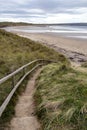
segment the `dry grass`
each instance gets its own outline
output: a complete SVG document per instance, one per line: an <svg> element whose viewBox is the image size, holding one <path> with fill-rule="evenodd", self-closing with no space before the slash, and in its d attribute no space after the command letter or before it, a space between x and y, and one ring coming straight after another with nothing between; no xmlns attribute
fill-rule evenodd
<svg viewBox="0 0 87 130"><path fill-rule="evenodd" d="M61 62L65 62L67 61L65 57L62 55L58 53L53 50L41 45L38 43L32 41L26 38L23 38L18 36L11 33L9 33L3 30L0 30L0 78L1 78L7 75L13 71L14 71L21 66L35 59L50 59L57 60ZM4 123L5 122L9 121L14 114L14 105L16 101L14 97L12 101L13 102L11 102L3 116L0 120L0 125ZM0 106L4 100L7 96L11 90L12 88L11 84L9 81L4 84L0 85ZM20 75L17 75L17 79L18 77ZM14 96L15 97L18 95Z"/></svg>
<svg viewBox="0 0 87 130"><path fill-rule="evenodd" d="M47 65L43 70L38 78L36 86L37 86L37 90L35 94L35 98L37 107L36 114L37 112L38 117L41 121L43 130L87 130L87 73L84 73L73 70L68 64L68 66L64 64L50 64L52 65Z"/></svg>

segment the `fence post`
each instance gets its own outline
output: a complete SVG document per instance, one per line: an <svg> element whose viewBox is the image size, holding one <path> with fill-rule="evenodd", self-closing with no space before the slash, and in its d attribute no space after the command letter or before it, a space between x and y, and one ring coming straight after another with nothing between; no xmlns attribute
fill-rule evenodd
<svg viewBox="0 0 87 130"><path fill-rule="evenodd" d="M25 73L26 68L23 68L23 75L25 75L26 71Z"/></svg>
<svg viewBox="0 0 87 130"><path fill-rule="evenodd" d="M16 86L15 85L15 76L12 76L12 87Z"/></svg>

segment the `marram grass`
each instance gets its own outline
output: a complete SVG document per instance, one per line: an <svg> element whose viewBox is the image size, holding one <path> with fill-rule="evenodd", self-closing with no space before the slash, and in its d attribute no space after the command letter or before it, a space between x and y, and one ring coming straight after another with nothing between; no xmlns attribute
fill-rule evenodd
<svg viewBox="0 0 87 130"><path fill-rule="evenodd" d="M67 64L67 62L66 58L62 55L58 53L53 50L41 45L41 44L34 42L26 38L20 37L11 33L9 33L3 30L0 30L0 78L1 78L5 76L14 71L21 66L33 60L38 59L47 59L56 60L62 62L66 62ZM0 85L0 106L1 104L6 97L9 92L11 91L11 87L7 87L10 86L10 82L6 82L5 84Z"/></svg>
<svg viewBox="0 0 87 130"><path fill-rule="evenodd" d="M36 113L42 124L42 129L45 130L87 130L87 74L82 73L74 70L69 66L59 63L61 64L51 64L46 66L42 71L38 79L37 78L37 83L36 85L37 89L35 94L35 98L37 107Z"/></svg>
<svg viewBox="0 0 87 130"><path fill-rule="evenodd" d="M46 48L48 47L43 46L40 44L26 38L20 37L14 34L7 32L3 30L0 30L0 78L2 78L12 72L19 68L21 66L33 60L38 59L46 59L50 60L50 59L59 61L60 62L64 62L68 63L65 57L62 55L56 52L52 49ZM15 100L12 100L12 101L8 107L4 115L0 119L0 130L3 123L5 126L5 122L9 121L14 114L14 109L13 111L14 105L12 104L15 104ZM0 106L4 100L7 96L11 90L12 88L11 84L9 81L4 84L0 85ZM13 97L16 97L12 99L14 99L17 97L15 96ZM17 77L19 76L18 74Z"/></svg>

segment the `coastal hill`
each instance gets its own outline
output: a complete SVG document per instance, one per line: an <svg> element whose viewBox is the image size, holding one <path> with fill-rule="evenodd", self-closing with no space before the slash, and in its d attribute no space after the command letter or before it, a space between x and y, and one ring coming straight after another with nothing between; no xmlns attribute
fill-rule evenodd
<svg viewBox="0 0 87 130"><path fill-rule="evenodd" d="M70 26L68 25L73 26L87 26L87 23L64 23L60 24L62 23L49 24L35 24L31 23L17 22L0 22L0 26L2 29L2 27L15 26L31 26L29 25L38 26L49 26L49 25L53 26L57 25L55 26L61 26L59 25L66 26Z"/></svg>
<svg viewBox="0 0 87 130"><path fill-rule="evenodd" d="M41 124L41 130L87 130L87 72L82 72L73 68L68 60L61 54L60 54L52 49L26 38L21 37L17 35L7 32L3 30L0 30L0 78L1 78L17 69L21 66L33 60L38 59L49 59L58 61L58 63L55 63L44 66L38 78L35 83L35 88L37 88L33 98L34 98L34 102L36 106L35 110L33 114L38 116L39 121ZM5 128L10 127L10 123L9 123L15 115L15 105L17 104L18 100L19 94L24 92L27 83L23 83L19 89L15 94L11 101L6 110L0 119L0 129L6 130L5 129ZM1 86L0 87L0 106L11 90L12 88L11 84L7 82ZM16 121L20 128L24 128L24 123L27 122L23 119L20 127L20 122ZM83 69L87 67L85 63L85 67L83 64ZM17 113L19 113L18 110Z"/></svg>
<svg viewBox="0 0 87 130"><path fill-rule="evenodd" d="M63 62L68 63L68 60L62 55L57 52L54 51L54 50L40 44L40 43L32 41L32 40L18 36L14 34L7 32L3 30L0 30L0 79L14 71L20 67L30 62L31 61L38 59L47 59L56 60L60 62ZM11 120L15 112L14 111L14 107L16 104L18 97L18 91L15 95L14 97L8 106L8 107L5 112L0 119L0 130L4 127L7 126L6 123ZM5 84L0 85L0 106L5 99L11 90L12 88L11 83L6 82ZM23 91L26 85L23 83L20 88L23 93ZM18 77L17 78L18 80Z"/></svg>
<svg viewBox="0 0 87 130"><path fill-rule="evenodd" d="M18 22L0 22L0 27L4 27L13 26L22 26L33 25L30 23Z"/></svg>

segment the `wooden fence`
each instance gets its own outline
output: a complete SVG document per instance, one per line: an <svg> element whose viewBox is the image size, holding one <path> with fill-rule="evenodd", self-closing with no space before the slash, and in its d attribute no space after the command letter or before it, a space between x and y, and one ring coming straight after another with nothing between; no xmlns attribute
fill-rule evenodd
<svg viewBox="0 0 87 130"><path fill-rule="evenodd" d="M36 59L38 60L35 60L31 62L30 62L27 64L21 67L12 73L8 75L1 79L0 80L0 85L4 83L10 79L10 81L12 84L12 90L11 91L3 102L1 106L0 107L0 117L1 117L6 108L9 103L9 102L13 96L19 86L26 77L37 68L40 66L44 65L45 64L51 63L52 62L56 62L54 61L40 59ZM19 80L17 81L15 80L15 76L21 72L22 74L23 75L19 76Z"/></svg>

